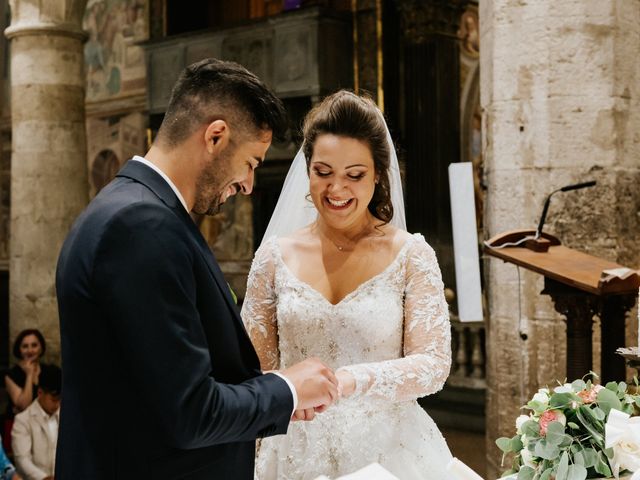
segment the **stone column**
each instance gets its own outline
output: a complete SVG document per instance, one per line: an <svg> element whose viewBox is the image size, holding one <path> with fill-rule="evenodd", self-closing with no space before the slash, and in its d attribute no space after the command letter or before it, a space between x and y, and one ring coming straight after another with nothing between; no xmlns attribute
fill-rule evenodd
<svg viewBox="0 0 640 480"><path fill-rule="evenodd" d="M487 237L514 228L535 228L545 195L556 188L593 178L599 182L596 188L559 194L553 198L545 230L558 236L563 244L635 268L640 262L637 240L640 236L640 167L640 71L637 60L640 53L640 3L621 0L581 0L524 2L517 0L488 0L480 2L481 62L481 101L483 109L483 147L487 187L485 225ZM500 436L513 436L519 408L539 388L565 376L565 325L547 297L539 295L544 283L541 276L524 271L490 258L486 270L489 305L488 343L487 478L498 478L500 455L493 441Z"/></svg>
<svg viewBox="0 0 640 480"><path fill-rule="evenodd" d="M83 49L84 33L80 26L87 0L15 0L10 2L13 19L4 34L10 39L11 59L12 159L10 270L10 330L11 340L23 328L39 328L48 342L47 360L59 361L59 327L55 287L55 269L60 248L72 222L88 201L84 101L85 87Z"/></svg>
<svg viewBox="0 0 640 480"><path fill-rule="evenodd" d="M404 50L404 127L406 135L406 206L409 231L423 232L437 253L446 286L454 286L453 246L448 181L448 164L460 161L460 80L459 47L457 33L460 18L468 0L396 0L401 16Z"/></svg>

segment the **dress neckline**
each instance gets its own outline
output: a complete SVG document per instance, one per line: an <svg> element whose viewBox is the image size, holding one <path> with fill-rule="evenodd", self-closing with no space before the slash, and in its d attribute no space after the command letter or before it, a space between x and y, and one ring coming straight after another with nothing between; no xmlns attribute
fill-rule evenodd
<svg viewBox="0 0 640 480"><path fill-rule="evenodd" d="M407 239L392 261L380 272L374 275L361 283L354 289L340 299L337 303L333 303L315 288L308 283L302 280L296 276L283 259L279 243L277 237L272 237L275 247L276 257L279 262L287 274L296 282L319 297L327 304L333 307L337 307L346 302L356 295L363 287L372 283L389 272L400 260L410 245L420 234L414 233Z"/></svg>

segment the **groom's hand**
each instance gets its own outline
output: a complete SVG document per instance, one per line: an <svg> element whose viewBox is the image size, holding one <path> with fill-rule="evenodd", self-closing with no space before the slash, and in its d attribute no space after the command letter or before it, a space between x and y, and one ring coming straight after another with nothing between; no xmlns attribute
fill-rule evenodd
<svg viewBox="0 0 640 480"><path fill-rule="evenodd" d="M310 358L279 372L283 375L294 385L298 398L297 410L319 409L323 409L332 404L338 397L338 381L332 370L325 365L318 359Z"/></svg>

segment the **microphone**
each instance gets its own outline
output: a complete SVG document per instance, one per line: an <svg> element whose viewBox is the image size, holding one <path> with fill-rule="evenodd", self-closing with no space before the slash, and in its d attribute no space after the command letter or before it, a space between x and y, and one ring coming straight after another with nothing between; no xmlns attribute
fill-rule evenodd
<svg viewBox="0 0 640 480"><path fill-rule="evenodd" d="M564 192L572 190L580 189L589 187L597 185L596 184L596 180L591 180L593 181L589 181L577 184L566 186L561 188L560 191Z"/></svg>
<svg viewBox="0 0 640 480"><path fill-rule="evenodd" d="M596 180L565 186L550 193L546 199L534 239L536 240L540 237L546 218L552 195L558 192L563 192L585 188L591 187L596 185Z"/></svg>

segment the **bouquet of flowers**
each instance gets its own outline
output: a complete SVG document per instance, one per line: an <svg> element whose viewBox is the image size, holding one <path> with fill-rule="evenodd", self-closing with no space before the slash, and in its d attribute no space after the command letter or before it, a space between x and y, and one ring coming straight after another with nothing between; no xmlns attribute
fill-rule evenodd
<svg viewBox="0 0 640 480"><path fill-rule="evenodd" d="M589 380L577 380L570 384L560 385L552 390L541 388L523 408L530 413L518 417L516 421L517 434L513 438L502 437L495 442L503 452L503 466L507 454L514 454L511 469L505 472L502 477L517 474L517 480L584 480L588 478L617 477L623 471L637 472L632 478L640 477L640 392L635 378L636 392L632 393L625 382L611 382L604 387ZM598 377L591 371L592 378Z"/></svg>

